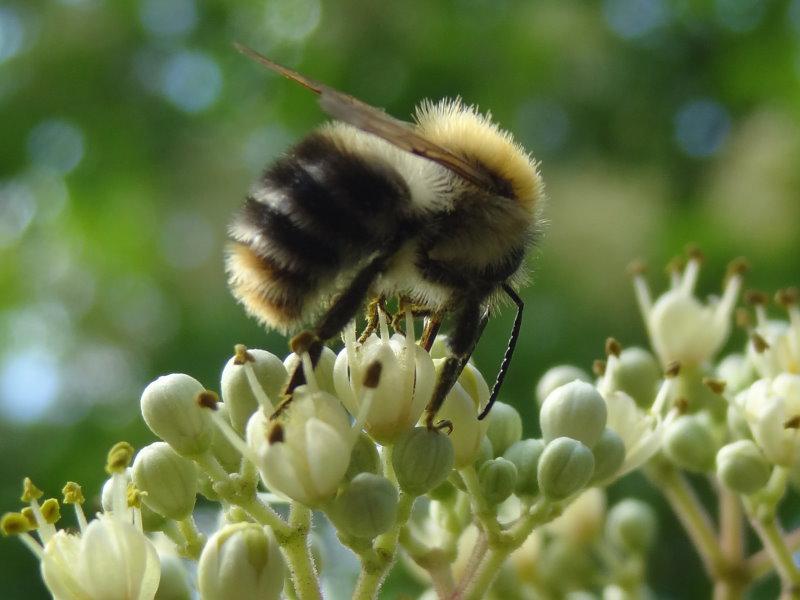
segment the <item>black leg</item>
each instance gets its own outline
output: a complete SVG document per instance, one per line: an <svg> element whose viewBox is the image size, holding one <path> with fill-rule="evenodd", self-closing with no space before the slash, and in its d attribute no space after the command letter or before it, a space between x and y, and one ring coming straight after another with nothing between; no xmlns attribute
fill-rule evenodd
<svg viewBox="0 0 800 600"><path fill-rule="evenodd" d="M434 313L426 320L424 329L420 341L420 346L429 352L430 352L442 323L442 318L440 313Z"/></svg>
<svg viewBox="0 0 800 600"><path fill-rule="evenodd" d="M432 397L426 409L426 424L428 428L452 428L452 424L445 422L435 423L436 415L469 359L488 320L488 310L481 315L481 302L473 299L466 302L459 311L449 344L452 355L447 358L443 368L437 380Z"/></svg>
<svg viewBox="0 0 800 600"><path fill-rule="evenodd" d="M491 392L490 399L478 418L480 420L484 419L489 413L498 396L507 372L519 337L522 321L522 317L524 306L524 302L514 290L509 285L504 283L502 287L505 292L515 304L517 308L517 312L512 329L511 335L495 382Z"/></svg>
<svg viewBox="0 0 800 600"><path fill-rule="evenodd" d="M291 350L299 355L308 351L315 367L322 353L323 343L338 334L355 316L376 277L385 269L387 262L397 247L391 244L391 250L374 257L369 263L358 272L349 285L336 299L313 330L301 332L290 341ZM305 382L302 360L296 365L282 394L283 398L270 418L276 418L290 404L294 389Z"/></svg>

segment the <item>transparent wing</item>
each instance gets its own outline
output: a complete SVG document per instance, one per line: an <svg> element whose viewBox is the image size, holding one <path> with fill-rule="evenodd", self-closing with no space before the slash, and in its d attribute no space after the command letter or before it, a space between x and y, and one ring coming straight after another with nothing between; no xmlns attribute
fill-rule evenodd
<svg viewBox="0 0 800 600"><path fill-rule="evenodd" d="M332 117L383 139L399 148L432 161L448 169L481 188L491 190L495 188L494 182L486 173L457 155L419 134L413 124L394 118L382 110L365 103L352 96L345 94L276 63L248 47L235 43L235 47L238 51L264 66L320 95L320 104L323 110Z"/></svg>

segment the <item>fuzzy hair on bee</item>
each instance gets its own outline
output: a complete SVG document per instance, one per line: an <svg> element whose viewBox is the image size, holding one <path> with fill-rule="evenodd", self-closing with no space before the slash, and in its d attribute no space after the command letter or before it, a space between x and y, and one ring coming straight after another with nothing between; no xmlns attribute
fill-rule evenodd
<svg viewBox="0 0 800 600"><path fill-rule="evenodd" d="M448 342L452 355L447 359L426 413L428 425L434 427L434 416L475 347L488 315L502 298L509 297L518 307L514 330L488 409L499 391L521 324L522 302L515 290L526 281L524 257L537 236L544 193L537 162L490 118L459 99L420 103L413 124L397 120L380 110L279 65L249 49L237 47L252 59L318 93L321 106L334 120L314 130L264 171L229 227L231 242L225 262L231 290L248 312L267 327L287 332L314 324L305 339L314 361L324 341L338 335L370 298L399 296L430 316L429 324L435 331L446 316L452 322ZM287 386L287 396L304 378L298 368Z"/></svg>

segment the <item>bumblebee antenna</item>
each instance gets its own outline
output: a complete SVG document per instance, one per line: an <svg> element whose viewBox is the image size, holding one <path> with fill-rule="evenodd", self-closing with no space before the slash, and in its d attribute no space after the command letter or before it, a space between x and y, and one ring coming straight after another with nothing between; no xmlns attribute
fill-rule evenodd
<svg viewBox="0 0 800 600"><path fill-rule="evenodd" d="M498 396L510 364L520 333L524 306L524 302L520 297L507 283L502 283L502 290L510 297L517 307L517 311L508 344L488 402L486 406L477 418L482 421L489 413Z"/></svg>

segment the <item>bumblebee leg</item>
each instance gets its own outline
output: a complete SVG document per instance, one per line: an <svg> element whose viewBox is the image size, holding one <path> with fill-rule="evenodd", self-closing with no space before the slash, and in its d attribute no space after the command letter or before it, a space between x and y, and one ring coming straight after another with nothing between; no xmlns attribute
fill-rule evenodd
<svg viewBox="0 0 800 600"><path fill-rule="evenodd" d="M502 288L515 304L517 308L517 312L504 356L487 404L477 419L483 420L489 413L498 396L510 364L519 336L522 323L522 315L524 307L524 302L514 290L509 285L504 283Z"/></svg>
<svg viewBox="0 0 800 600"><path fill-rule="evenodd" d="M313 330L301 332L290 341L290 348L299 354L305 351L309 352L313 367L318 363L324 342L338 334L354 317L374 280L385 268L387 262L397 248L391 244L390 251L376 256L358 272L349 285L336 299ZM282 394L282 400L270 418L273 419L280 415L290 404L294 389L306 382L301 360L295 367Z"/></svg>
<svg viewBox="0 0 800 600"><path fill-rule="evenodd" d="M442 323L442 316L438 313L434 313L426 319L422 335L420 339L420 344L426 351L430 352Z"/></svg>
<svg viewBox="0 0 800 600"><path fill-rule="evenodd" d="M452 429L452 424L446 421L435 422L436 415L469 359L482 333L488 319L488 310L481 315L480 302L470 301L459 312L453 333L449 343L452 355L447 358L436 383L432 397L425 411L425 418L427 427L433 429L447 428Z"/></svg>
<svg viewBox="0 0 800 600"><path fill-rule="evenodd" d="M374 299L368 304L367 313L367 324L357 341L361 344L375 331L378 326L379 320L379 310L383 310L386 314L385 301L385 297L382 295Z"/></svg>

